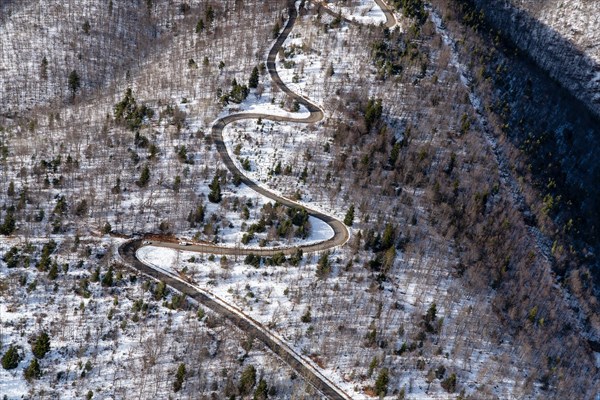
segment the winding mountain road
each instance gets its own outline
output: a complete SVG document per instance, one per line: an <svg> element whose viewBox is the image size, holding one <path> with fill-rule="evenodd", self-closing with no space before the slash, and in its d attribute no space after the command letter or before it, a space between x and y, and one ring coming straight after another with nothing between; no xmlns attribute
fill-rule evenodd
<svg viewBox="0 0 600 400"><path fill-rule="evenodd" d="M321 242L293 247L286 246L282 247L264 248L225 247L214 244L182 244L164 241L152 241L152 246L165 247L181 250L227 255L243 255L252 254L266 256L281 252L288 254L294 253L300 248L306 253L323 251L344 245L349 240L349 231L343 223L334 217L308 207L274 193L257 184L242 173L231 158L223 138L223 130L227 125L236 121L248 119L260 119L282 122L305 123L315 123L323 119L324 113L321 108L304 97L295 93L284 84L278 74L276 67L276 57L296 22L299 11L292 5L288 10L289 18L286 25L276 40L268 54L267 61L267 69L273 82L280 90L306 108L310 114L304 118L295 118L258 113L240 113L228 115L215 121L211 130L212 139L226 167L231 173L240 177L242 183L264 196L286 206L305 210L310 216L320 219L329 225L335 234L329 239ZM260 340L316 389L329 399L346 400L352 398L321 372L309 361L272 333L268 329L236 307L229 304L206 289L199 287L168 270L144 264L137 258L137 250L146 244L142 239L135 239L122 244L118 249L121 259L132 267L153 278L164 282L173 288L185 294L225 317L241 329ZM394 27L396 21L390 8L381 0L374 0L384 12L386 19L385 27ZM327 12L337 17L337 14L325 6ZM346 22L357 24L357 22L342 18ZM312 0L316 5L322 2Z"/></svg>

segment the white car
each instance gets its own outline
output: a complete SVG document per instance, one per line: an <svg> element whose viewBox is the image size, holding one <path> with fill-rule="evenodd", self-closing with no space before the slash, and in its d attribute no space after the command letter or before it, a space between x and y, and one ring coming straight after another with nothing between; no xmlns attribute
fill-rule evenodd
<svg viewBox="0 0 600 400"><path fill-rule="evenodd" d="M153 243L150 241L145 241L144 240L143 245L150 245Z"/></svg>
<svg viewBox="0 0 600 400"><path fill-rule="evenodd" d="M189 244L190 243L183 241L181 241L180 240L179 245L184 246L188 246Z"/></svg>

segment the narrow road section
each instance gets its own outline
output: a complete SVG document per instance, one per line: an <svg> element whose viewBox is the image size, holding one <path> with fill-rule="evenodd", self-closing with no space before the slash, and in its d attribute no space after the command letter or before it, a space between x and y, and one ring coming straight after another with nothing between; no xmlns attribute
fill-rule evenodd
<svg viewBox="0 0 600 400"><path fill-rule="evenodd" d="M119 247L119 253L123 261L146 275L163 282L178 291L184 294L223 316L243 331L262 342L325 397L334 400L348 400L352 398L347 394L309 362L309 361L272 333L264 326L237 308L227 303L207 290L192 284L166 270L160 270L155 267L150 267L143 263L137 258L136 253L142 241L136 240L127 242Z"/></svg>

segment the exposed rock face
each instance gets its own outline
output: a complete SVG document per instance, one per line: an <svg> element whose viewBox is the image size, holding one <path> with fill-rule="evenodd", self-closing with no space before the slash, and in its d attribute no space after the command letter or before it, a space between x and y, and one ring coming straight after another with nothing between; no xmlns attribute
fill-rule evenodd
<svg viewBox="0 0 600 400"><path fill-rule="evenodd" d="M568 225L574 221L576 235L586 249L586 262L594 265L600 283L600 258L596 256L600 250L600 187L597 183L600 178L600 163L597 158L600 137L600 2L581 0L561 3L557 0L528 1L524 0L474 0L475 5L484 12L487 22L499 30L529 57L509 52L504 60L495 60L504 72L496 76L496 99L506 103L508 112L504 114L510 139L526 154L531 172L536 176L539 187L547 198L559 203L559 212L555 214L555 221L565 231L569 230Z"/></svg>
<svg viewBox="0 0 600 400"><path fill-rule="evenodd" d="M600 115L600 3L592 0L578 0L572 1L550 0L533 1L529 0L475 0L476 5L483 10L489 22L506 35L522 50L527 52L537 63L598 115Z"/></svg>

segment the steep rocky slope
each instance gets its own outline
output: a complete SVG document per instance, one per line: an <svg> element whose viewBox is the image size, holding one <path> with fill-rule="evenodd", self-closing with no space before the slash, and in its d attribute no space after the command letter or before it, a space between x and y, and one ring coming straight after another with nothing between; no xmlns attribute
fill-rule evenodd
<svg viewBox="0 0 600 400"><path fill-rule="evenodd" d="M575 238L577 252L558 251L557 258L561 275L575 264L590 265L592 270L597 270L598 239L600 192L596 183L600 174L600 168L596 156L600 134L597 97L599 67L597 2L572 2L565 4L549 1L536 3L459 1L448 3L434 2L448 23L456 10L461 27L453 27L455 32L464 31L460 51L471 67L473 80L487 99L488 107L497 116L496 127L526 157L520 162L512 161L521 176L531 175L541 196L538 200L531 200L531 206L541 214L551 216L558 226L550 227L543 223L546 232L552 235L566 235ZM582 257L575 261L575 252ZM558 245L555 249L570 248Z"/></svg>
<svg viewBox="0 0 600 400"><path fill-rule="evenodd" d="M538 64L596 113L600 115L600 7L596 1L570 1L548 0L537 2L519 0L507 1L501 0L487 1L475 0L474 3L483 10L486 19L490 22L503 34L507 35L519 48L527 53Z"/></svg>

